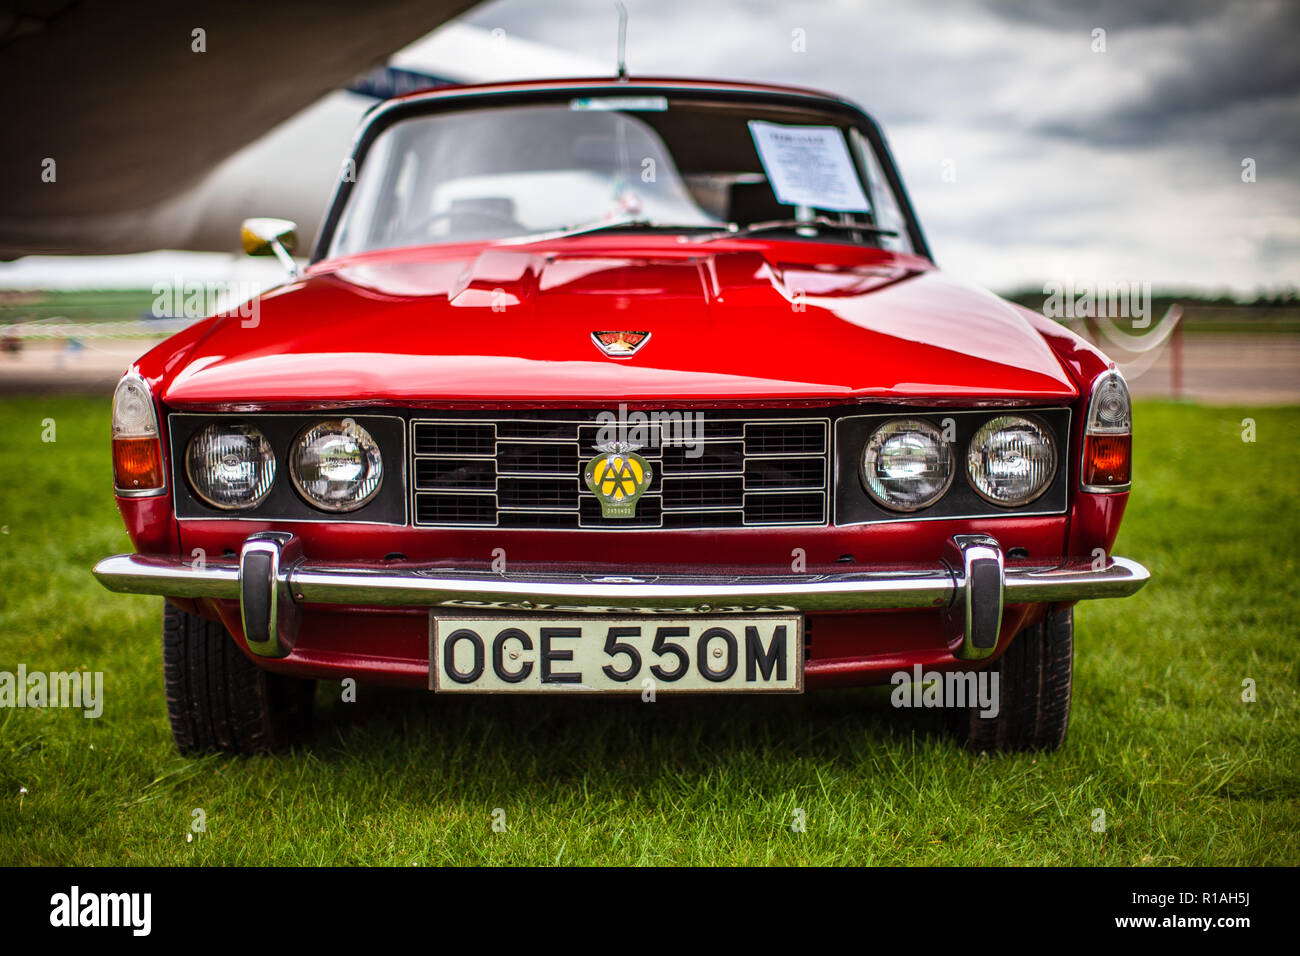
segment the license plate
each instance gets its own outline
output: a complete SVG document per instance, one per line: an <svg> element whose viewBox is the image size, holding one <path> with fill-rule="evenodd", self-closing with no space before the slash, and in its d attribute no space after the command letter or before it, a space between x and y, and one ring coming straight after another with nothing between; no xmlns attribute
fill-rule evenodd
<svg viewBox="0 0 1300 956"><path fill-rule="evenodd" d="M759 692L798 693L802 691L803 631L801 616L682 618L500 619L431 616L430 688L439 693L530 693Z"/></svg>

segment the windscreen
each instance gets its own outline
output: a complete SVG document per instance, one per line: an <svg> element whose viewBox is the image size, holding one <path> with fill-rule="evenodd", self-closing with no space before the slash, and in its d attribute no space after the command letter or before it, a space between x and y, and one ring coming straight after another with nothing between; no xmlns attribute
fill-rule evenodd
<svg viewBox="0 0 1300 956"><path fill-rule="evenodd" d="M599 228L700 230L775 220L833 217L838 221L876 224L879 213L898 215L898 205L879 176L879 164L864 136L840 117L730 103L700 103L655 97L580 98L560 103L453 110L400 120L383 129L369 146L329 246L330 255L346 255L377 249L511 238Z"/></svg>

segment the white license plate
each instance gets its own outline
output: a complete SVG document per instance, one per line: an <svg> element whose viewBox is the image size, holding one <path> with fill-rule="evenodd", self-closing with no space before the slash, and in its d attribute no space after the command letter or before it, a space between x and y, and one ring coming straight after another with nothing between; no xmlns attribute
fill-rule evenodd
<svg viewBox="0 0 1300 956"><path fill-rule="evenodd" d="M508 693L580 693L767 692L798 693L802 691L803 631L801 616L681 618L605 617L586 619L522 619L442 617L431 614L430 688L437 692Z"/></svg>

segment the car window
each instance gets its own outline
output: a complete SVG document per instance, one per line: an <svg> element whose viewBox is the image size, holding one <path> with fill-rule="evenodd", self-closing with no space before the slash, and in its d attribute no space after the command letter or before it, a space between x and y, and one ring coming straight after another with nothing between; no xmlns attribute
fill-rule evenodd
<svg viewBox="0 0 1300 956"><path fill-rule="evenodd" d="M881 245L894 251L912 253L913 249L907 226L907 221L897 197L889 184L873 149L859 130L855 128L850 131L850 141L857 159L865 166L871 200L875 211L877 226L895 232L896 236L881 236Z"/></svg>
<svg viewBox="0 0 1300 956"><path fill-rule="evenodd" d="M902 216L880 174L869 144L841 117L748 104L660 100L659 108L601 108L599 97L568 102L457 110L402 119L381 130L361 160L358 176L328 246L329 255L345 255L376 249L516 237L608 224L641 223L647 228L716 229L725 225L819 216L874 225L878 204L894 218ZM850 210L786 204L779 199L755 142L754 125L778 124L781 130L814 129L850 144L841 174L851 191L871 198ZM823 241L880 242L877 236L865 234L822 236Z"/></svg>

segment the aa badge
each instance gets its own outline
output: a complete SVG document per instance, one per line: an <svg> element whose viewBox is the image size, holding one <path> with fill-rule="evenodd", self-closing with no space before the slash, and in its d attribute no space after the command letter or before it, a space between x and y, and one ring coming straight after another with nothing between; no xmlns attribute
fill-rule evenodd
<svg viewBox="0 0 1300 956"><path fill-rule="evenodd" d="M584 469L584 477L588 487L601 503L602 516L606 518L630 518L635 516L636 502L652 482L653 472L648 462L633 450L639 446L626 442L610 442L596 446L602 454L588 462Z"/></svg>

